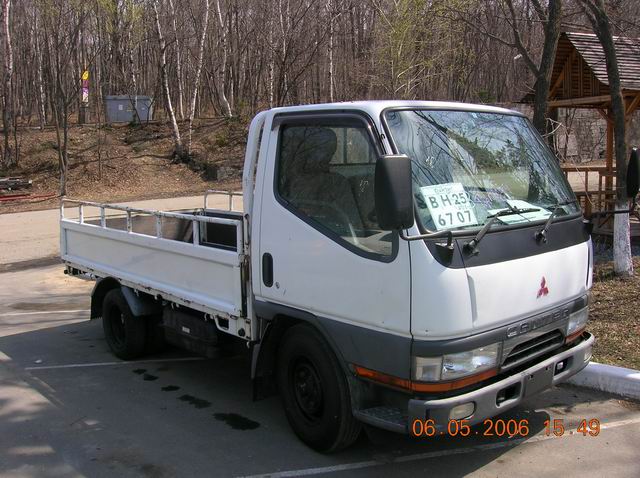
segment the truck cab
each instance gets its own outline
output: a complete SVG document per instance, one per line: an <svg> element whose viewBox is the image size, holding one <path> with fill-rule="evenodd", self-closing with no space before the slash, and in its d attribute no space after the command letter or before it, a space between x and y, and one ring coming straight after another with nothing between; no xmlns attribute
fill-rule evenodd
<svg viewBox="0 0 640 478"><path fill-rule="evenodd" d="M525 397L566 379L587 365L593 339L585 330L592 271L591 241L577 201L553 154L525 117L516 112L492 107L452 102L362 102L273 109L256 118L262 129L252 206L252 264L255 313L267 321L290 316L315 329L330 346L347 375L353 412L358 421L405 433L415 420L433 420L436 426L446 427L449 420L468 420L471 425L515 406ZM276 369L292 368L288 376L278 376L293 389L288 416L295 428L310 420L323 393L320 372L295 364L280 363ZM409 203L410 217L404 224L389 224L387 205L403 201ZM404 167L409 181L402 190L390 188L381 169L385 158L394 175ZM309 398L309 390L321 391Z"/></svg>
<svg viewBox="0 0 640 478"><path fill-rule="evenodd" d="M345 448L357 438L363 424L411 434L416 424L444 431L452 421L473 425L518 405L522 400L569 378L588 364L594 339L586 330L593 261L590 234L574 195L552 152L524 115L507 109L458 103L411 101L369 101L276 108L257 114L249 129L243 179L242 212L208 209L186 212L135 211L125 207L79 202L79 218L61 220L61 254L69 273L85 275L98 281L92 297L92 318L102 317L108 343L119 358L135 358L159 337L202 354L225 337L245 343L251 351L255 399L278 390L290 425L304 443L325 453ZM83 215L83 205L99 208L99 219L90 220ZM108 217L108 208L124 211L121 219ZM173 225L169 234L163 220Z"/></svg>

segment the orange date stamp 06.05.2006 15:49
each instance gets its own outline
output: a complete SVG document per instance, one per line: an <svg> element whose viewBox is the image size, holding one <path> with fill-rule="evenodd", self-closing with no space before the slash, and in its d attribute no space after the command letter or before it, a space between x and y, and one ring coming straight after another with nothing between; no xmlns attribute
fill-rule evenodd
<svg viewBox="0 0 640 478"><path fill-rule="evenodd" d="M433 419L422 420L416 419L412 425L411 434L415 437L426 437L447 436L461 437L474 436L497 437L527 437L530 433L529 421L525 419L487 419L473 428L470 425L468 420L449 420L446 427L438 429ZM566 426L563 419L549 419L544 421L544 434L548 436L561 436L574 433L594 437L600 435L600 422L597 418L585 419L578 420L576 428Z"/></svg>

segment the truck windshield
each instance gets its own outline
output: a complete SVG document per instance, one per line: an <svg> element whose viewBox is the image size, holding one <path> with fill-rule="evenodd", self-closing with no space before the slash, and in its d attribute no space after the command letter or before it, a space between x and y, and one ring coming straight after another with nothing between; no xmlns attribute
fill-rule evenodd
<svg viewBox="0 0 640 478"><path fill-rule="evenodd" d="M412 161L413 189L417 207L417 216L423 227L428 230L478 229L491 217L499 212L498 224L523 224L545 220L558 207L555 217L578 214L580 210L574 195L555 158L526 118L515 115L465 111L409 110L389 110L385 114L386 121L399 153L408 155ZM514 214L501 213L510 209Z"/></svg>

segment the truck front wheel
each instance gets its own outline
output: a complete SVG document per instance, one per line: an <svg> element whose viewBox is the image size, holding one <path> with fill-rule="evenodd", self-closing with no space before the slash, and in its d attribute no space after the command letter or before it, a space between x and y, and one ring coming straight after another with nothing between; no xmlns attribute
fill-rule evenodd
<svg viewBox="0 0 640 478"><path fill-rule="evenodd" d="M287 418L296 435L307 445L320 452L335 452L350 445L357 439L362 425L352 416L349 390L344 373L335 355L326 342L314 329L305 325L297 325L285 332L279 351L277 373L278 385Z"/></svg>
<svg viewBox="0 0 640 478"><path fill-rule="evenodd" d="M115 355L121 359L128 360L136 358L142 355L145 351L146 334L147 330L145 318L134 316L131 311L120 288L114 288L105 295L103 302L103 310L102 314L103 328L106 340L110 348Z"/></svg>

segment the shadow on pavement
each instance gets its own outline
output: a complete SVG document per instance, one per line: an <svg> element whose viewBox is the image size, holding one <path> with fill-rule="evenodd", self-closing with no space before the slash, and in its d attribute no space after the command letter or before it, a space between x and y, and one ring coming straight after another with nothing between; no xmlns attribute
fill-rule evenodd
<svg viewBox="0 0 640 478"><path fill-rule="evenodd" d="M305 447L290 430L277 397L252 402L248 359L244 356L180 362L187 355L174 351L144 361L76 368L40 368L58 365L120 362L108 351L99 321L84 321L0 337L0 376L0 470L0 474L19 471L44 476L90 475L147 476L192 476L196 474L230 476L324 467L367 461L397 464L413 455L427 454L413 459L427 470L445 472L451 476L463 476L499 459L503 454L522 443L522 437L485 436L488 425L479 424L469 436L442 436L415 438L369 429L352 448L333 455L320 455ZM495 419L527 421L529 438L545 431L545 420L556 418L572 420L576 405L609 400L606 396L568 387L562 387L546 392ZM363 469L359 473L368 474L373 468Z"/></svg>

